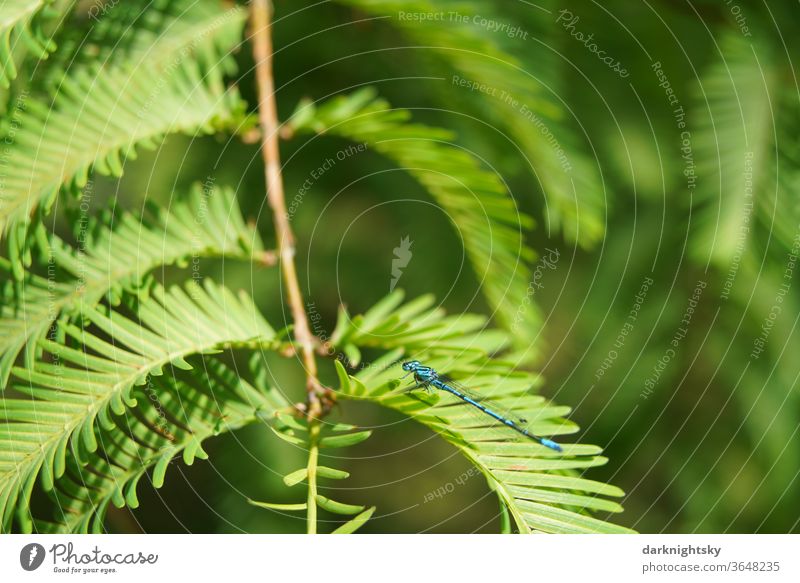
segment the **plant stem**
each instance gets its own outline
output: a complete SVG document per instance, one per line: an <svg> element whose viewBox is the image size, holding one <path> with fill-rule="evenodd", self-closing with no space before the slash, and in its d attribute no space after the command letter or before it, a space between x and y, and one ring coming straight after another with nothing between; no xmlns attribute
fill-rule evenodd
<svg viewBox="0 0 800 583"><path fill-rule="evenodd" d="M294 261L295 251L295 241L286 210L284 190L281 172L279 146L279 127L272 68L271 7L269 0L251 0L251 23L258 95L259 99L258 110L261 129L262 153L264 161L268 203L272 211L278 248L277 253L286 287L286 293L294 324L294 336L301 349L301 355L306 374L307 416L309 420L309 456L307 468L308 491L307 506L307 534L317 534L317 468L321 427L319 419L324 412L322 398L327 403L332 398L319 382L314 350L314 338L310 330Z"/></svg>
<svg viewBox="0 0 800 583"><path fill-rule="evenodd" d="M329 395L319 383L314 351L314 338L310 330L295 265L295 241L286 210L279 151L279 133L272 64L273 53L271 35L271 17L272 7L269 0L251 0L251 18L253 50L259 102L258 111L261 129L262 154L264 161L268 204L272 210L277 242L279 260L286 288L286 293L294 325L294 336L301 349L301 355L306 374L306 389L308 405L307 414L310 420L318 418L323 412L320 397Z"/></svg>
<svg viewBox="0 0 800 583"><path fill-rule="evenodd" d="M307 467L308 494L307 503L307 534L316 534L317 512L317 505L316 501L317 493L317 469L319 449L318 444L321 427L320 422L314 421L309 425L309 455Z"/></svg>

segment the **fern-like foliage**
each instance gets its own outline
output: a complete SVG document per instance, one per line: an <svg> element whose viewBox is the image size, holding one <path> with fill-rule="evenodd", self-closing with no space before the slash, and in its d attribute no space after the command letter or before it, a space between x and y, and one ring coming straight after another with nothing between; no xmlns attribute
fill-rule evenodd
<svg viewBox="0 0 800 583"><path fill-rule="evenodd" d="M5 0L0 6L0 86L8 88L10 84L17 76L17 68L14 62L14 53L20 45L31 52L36 58L46 58L50 52L55 49L55 44L41 31L40 22L43 11L45 17L53 0Z"/></svg>
<svg viewBox="0 0 800 583"><path fill-rule="evenodd" d="M800 221L800 206L796 194L800 185L800 114L800 97L790 92L780 92L779 97L772 99L769 132L774 141L769 143L768 150L766 176L761 185L763 194L756 201L758 211L756 215L762 234L771 235L782 245L784 251L796 252L798 232ZM780 69L773 74L786 76L785 70ZM781 261L785 260L785 254L781 253Z"/></svg>
<svg viewBox="0 0 800 583"><path fill-rule="evenodd" d="M222 431L235 429L260 417L271 421L276 434L293 444L318 448L350 446L370 436L349 426L334 426L328 435L305 436L307 424L290 416L287 403L267 388L253 388L209 358L200 364L191 357L228 348L278 348L279 339L245 295L237 298L224 289L208 282L203 290L191 284L188 290L155 288L151 296L134 303L132 316L103 308L87 311L88 329L61 323L65 342L39 341L46 355L31 368L15 369L15 390L26 397L3 399L3 414L7 420L0 433L0 495L3 531L11 530L14 513L22 530L55 531L103 531L103 517L109 504L137 506L136 483L154 466L152 482L159 487L172 457L181 452L187 464L204 455L201 440ZM352 350L370 349L384 354L352 378L337 360L341 398L369 400L412 416L457 446L485 475L522 532L624 532L620 528L588 515L589 510L616 512L622 508L600 496L621 496L617 488L582 478L576 471L605 463L598 447L566 444L562 455L530 442L513 441L509 432L460 403L399 387L397 359L410 354L484 392L487 401L519 412L531 421L531 430L544 435L565 435L578 428L562 418L570 409L551 405L528 391L540 382L537 374L513 372L513 364L490 358L507 344L506 335L486 331L484 316L447 316L427 297L401 305L402 292L395 292L362 316L351 318L343 312L332 340ZM344 504L316 492L314 501L322 509L340 515L357 515L336 532L355 532L376 509ZM56 503L56 515L53 519L31 518L28 502L37 477ZM319 478L344 479L345 472L314 465L286 476L287 485L299 484L313 472ZM304 502L282 510L303 510ZM256 503L271 509L277 505Z"/></svg>
<svg viewBox="0 0 800 583"><path fill-rule="evenodd" d="M211 355L224 351L264 349L291 355L297 341L273 330L246 294L237 295L207 279L175 287L155 282L154 271L165 264L183 266L198 256L268 261L256 229L244 223L231 190L198 187L167 209L151 209L141 218L124 212L92 218L77 214L76 247L46 230L42 219L67 192L77 194L86 187L93 172L118 176L140 147L154 148L166 134L237 133L251 120L236 89L225 86L225 76L236 72L232 54L240 42L247 11L231 4L190 0L154 0L144 7L130 1L102 11L92 26L63 26L55 36L59 47L29 78L13 80L17 40L40 58L54 47L39 27L43 17L67 14L70 0L13 0L0 7L0 82L14 81L0 132L5 147L0 167L0 229L10 258L0 263L4 276L0 309L0 374L4 387L0 417L0 531L102 532L108 506L137 506L137 485L147 477L159 488L173 459L179 454L187 464L207 456L201 443L210 436L264 420L279 438L309 450L308 465L284 476L286 486L308 485L306 500L289 506L253 501L256 506L306 511L310 532L316 529L316 509L351 518L333 532L353 533L369 520L377 508L342 503L317 491L319 480L345 480L347 472L317 464L319 450L352 446L372 435L347 424L325 426L311 409L291 405L268 385L264 363L254 359L255 382L250 384ZM506 429L450 397L402 388L396 361L404 356L420 359L483 393L485 402L524 413L532 431L548 436L572 434L578 427L563 417L570 411L529 392L541 382L537 374L515 371L510 349L528 350L537 339L541 322L527 292L533 253L523 239L533 220L519 212L502 179L458 144L450 131L411 122L410 111L393 109L368 89L315 106L304 102L285 126L296 133L325 134L362 142L409 173L454 220L482 288L506 331L491 329L485 315L446 315L429 295L404 304L402 292L392 293L364 314L352 317L343 307L327 347L345 354L350 365L369 365L351 377L339 360L319 370L339 379L338 397L371 401L413 417L457 447L484 475L505 509L507 531L512 519L520 532L625 532L591 515L591 511L618 512L618 488L582 478L580 471L606 462L595 445L566 444L560 454L531 442L515 441ZM406 33L471 80L507 89L513 98L543 118L523 119L520 110L487 99L480 104L515 137L541 181L551 223L584 244L592 243L602 231L602 199L592 168L575 149L569 157L577 178L566 169L557 149L569 147L562 106L549 96L546 88L490 37L466 23L409 23L394 19ZM375 14L448 10L475 12L473 3L442 0L341 0ZM34 490L49 494L55 512L44 514L31 502ZM67 219L75 205L66 197Z"/></svg>
<svg viewBox="0 0 800 583"><path fill-rule="evenodd" d="M723 58L717 57L700 80L695 114L701 121L696 133L697 173L701 178L694 200L697 211L694 221L697 229L693 253L698 260L727 268L737 251L741 248L755 221L757 208L768 207L753 194L759 192L763 196L774 191L776 184L775 123L781 107L776 98L779 79L770 59L765 57L766 52L756 53L751 42L736 31L730 31L718 42ZM685 159L691 163L692 151L686 146ZM693 178L691 166L686 166L689 179ZM687 146L691 144L691 134L687 134ZM781 198L788 198L788 193L781 193Z"/></svg>
<svg viewBox="0 0 800 583"><path fill-rule="evenodd" d="M26 347L26 366L32 366L36 353L36 341L44 336L56 320L80 320L84 310L91 310L104 297L113 305L118 305L124 292L147 292L152 282L149 273L157 267L174 264L185 265L189 262L206 256L265 263L267 256L255 227L246 225L239 212L232 189L197 185L186 198L176 201L168 210L153 206L139 219L129 213L103 220L92 228L89 217L79 217L79 237L83 242L83 248L75 250L54 235L46 238L44 255L48 257L46 277L28 271L11 279L12 263L0 258L0 268L8 277L4 284L0 309L0 382L4 387L12 366L21 350ZM18 270L23 270L20 260L15 262Z"/></svg>
<svg viewBox="0 0 800 583"><path fill-rule="evenodd" d="M323 134L337 135L366 145L393 161L417 180L445 210L464 241L466 250L484 292L497 313L500 322L515 333L520 348L527 350L534 344L541 326L539 315L533 306L526 306L530 268L535 253L525 244L522 233L533 225L531 219L518 211L502 180L495 174L483 168L473 156L453 143L454 136L450 131L410 122L411 112L401 109L392 109L386 101L375 98L375 91L368 88L351 95L334 98L317 107L307 102L301 103L288 125L296 132L312 131Z"/></svg>
<svg viewBox="0 0 800 583"><path fill-rule="evenodd" d="M0 523L6 533L10 528L15 508L23 528L29 528L28 501L36 479L40 474L45 491L50 491L65 471L68 448L77 461L83 461L98 448L97 426L111 430L114 426L112 415L124 415L127 409L135 406L134 387L146 384L149 378L177 369L192 369L186 357L233 347L269 347L277 341L275 331L260 315L247 295L237 295L207 280L202 288L195 283L169 289L155 287L149 297L138 302L133 319L115 310L100 307L84 310L84 316L93 326L80 327L70 323L61 324L58 335L63 341L39 340L39 345L48 357L40 359L31 367L13 369L17 382L11 386L27 398L4 398L3 417L7 422L0 437Z"/></svg>
<svg viewBox="0 0 800 583"><path fill-rule="evenodd" d="M467 314L446 316L444 310L435 307L435 298L430 295L421 296L403 305L404 292L398 289L384 298L364 314L353 316L342 306L339 312L337 323L329 343L347 357L350 366L359 366L362 360L361 349L403 349L410 352L426 350L433 342L441 350L448 349L455 353L476 354L492 354L506 347L509 342L508 336L504 331L493 329L484 329L480 335L469 334L486 326L486 317L474 314Z"/></svg>
<svg viewBox="0 0 800 583"><path fill-rule="evenodd" d="M375 506L368 508L362 505L349 504L340 502L318 493L316 483L319 478L334 480L343 480L349 477L348 472L318 464L320 450L342 448L352 446L368 439L372 433L347 424L337 424L327 427L309 425L306 421L278 413L273 421L272 431L283 440L311 451L308 466L291 472L284 476L284 483L290 488L306 482L311 490L305 502L281 504L249 500L252 505L272 510L290 511L309 510L309 506L313 506L313 512L320 508L336 516L356 516L335 529L332 534L348 534L356 531L367 522L376 510Z"/></svg>
<svg viewBox="0 0 800 583"><path fill-rule="evenodd" d="M12 126L6 129L3 137L9 145L3 179L5 188L0 193L0 226L8 235L10 252L24 248L29 218L37 208L40 214L48 213L64 183L79 188L86 184L90 169L113 175L121 174L125 158L136 156L136 147L155 148L158 140L172 132L211 133L226 125L236 126L241 119L242 103L236 90L227 90L223 82L223 74L232 70L233 62L230 51L238 45L246 12L238 8L222 9L209 4L188 1L168 2L161 0L146 12L147 17L135 20L122 29L122 38L108 38L108 26L97 25L98 39L81 42L73 64L64 73L45 69L41 76L53 86L52 103L47 103L47 93L20 94L11 112ZM171 35L171 28L178 21L177 10L180 15L179 35ZM104 39L122 47L110 53ZM108 53L104 61L97 61L96 54ZM137 40L127 43L128 36Z"/></svg>
<svg viewBox="0 0 800 583"><path fill-rule="evenodd" d="M373 15L385 17L387 22L400 28L416 47L431 51L467 79L509 96L510 101L481 94L482 104L481 113L500 125L512 136L524 153L527 164L535 176L546 199L546 213L551 228L560 229L569 238L587 246L597 243L604 231L606 198L598 168L591 158L582 152L573 130L565 121L566 109L553 88L546 85L541 71L529 70L481 28L472 24L471 20L475 15L491 19L491 12L486 5L462 0L337 0ZM460 14L464 19L415 19L402 15L435 14ZM537 50L527 45L524 50Z"/></svg>
<svg viewBox="0 0 800 583"><path fill-rule="evenodd" d="M372 401L410 416L438 433L455 446L483 473L522 532L586 533L593 532L621 533L629 530L590 516L588 511L621 512L620 505L603 497L621 497L624 493L616 487L583 478L577 471L604 464L607 460L599 455L601 449L593 445L563 444L564 453L557 453L530 441L520 441L504 427L449 394L428 394L423 391L410 391L401 383L398 359L402 357L418 359L481 393L487 406L495 403L528 419L532 433L548 436L575 433L579 427L562 417L570 412L569 407L556 406L529 391L540 384L540 377L531 373L513 371L513 364L488 356L502 347L502 336L486 335L484 318L447 317L438 310L429 308L426 301L415 301L395 310L387 310L385 303L357 318L341 320L334 338L346 343L395 348L350 377L340 362L336 362L340 382L339 395L344 398ZM402 295L392 294L390 303L397 303Z"/></svg>
<svg viewBox="0 0 800 583"><path fill-rule="evenodd" d="M139 405L125 414L112 416L113 426L97 429L98 451L90 455L85 467L70 457L66 463L66 470L50 492L54 502L55 513L52 519L35 519L34 527L37 532L104 532L103 520L108 506L138 508L137 485L152 468L152 476L147 477L156 488L162 487L169 465L180 455L186 464L191 465L195 459L208 459L201 443L206 439L273 416L278 410L289 407L280 393L268 387L254 387L239 377L237 373L212 358L207 358L200 362L194 362L194 369L187 373L150 378L146 386L135 388L132 394Z"/></svg>

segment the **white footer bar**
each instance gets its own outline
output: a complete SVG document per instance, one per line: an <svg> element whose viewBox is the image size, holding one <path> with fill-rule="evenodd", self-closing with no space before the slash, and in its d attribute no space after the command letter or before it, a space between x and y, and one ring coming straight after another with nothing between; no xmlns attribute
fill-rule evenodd
<svg viewBox="0 0 800 583"><path fill-rule="evenodd" d="M800 535L663 535L597 536L405 535L308 536L258 535L104 535L70 536L4 535L0 537L0 581L86 580L116 582L223 580L227 583L246 581L319 580L326 583L402 581L409 583L469 581L589 581L663 581L678 578L726 582L762 581L767 582L800 581Z"/></svg>

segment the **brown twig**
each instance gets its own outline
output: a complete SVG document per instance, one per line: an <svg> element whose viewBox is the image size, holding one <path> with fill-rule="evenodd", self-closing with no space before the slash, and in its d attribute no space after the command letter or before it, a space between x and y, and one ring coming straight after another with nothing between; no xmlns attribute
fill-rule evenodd
<svg viewBox="0 0 800 583"><path fill-rule="evenodd" d="M251 18L253 50L259 102L258 109L261 131L262 155L264 160L268 203L272 210L278 249L278 257L285 282L287 298L294 323L294 336L299 345L307 379L308 417L317 418L322 414L329 397L328 392L319 384L314 350L315 342L309 326L295 266L295 241L286 211L285 198L280 165L279 140L279 126L274 91L272 62L271 19L271 6L268 0L251 0Z"/></svg>

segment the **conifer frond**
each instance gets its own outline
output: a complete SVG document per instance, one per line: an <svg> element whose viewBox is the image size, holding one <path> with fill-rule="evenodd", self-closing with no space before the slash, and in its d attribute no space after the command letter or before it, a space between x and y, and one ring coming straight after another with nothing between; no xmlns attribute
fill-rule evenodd
<svg viewBox="0 0 800 583"><path fill-rule="evenodd" d="M21 46L30 51L36 58L46 58L50 52L55 49L55 44L42 33L39 21L43 13L47 11L53 0L4 0L0 6L0 86L7 88L17 75L17 67L14 62L14 52Z"/></svg>
<svg viewBox="0 0 800 583"><path fill-rule="evenodd" d="M94 58L100 49L94 41L81 44L80 52L92 56L84 63L76 56L77 64L55 72L44 67L42 77L50 80L54 93L51 104L40 90L19 95L9 111L11 127L6 127L3 137L9 145L5 161L4 188L0 194L0 228L8 235L11 253L25 245L31 215L37 210L39 215L48 213L63 185L70 185L75 191L85 185L92 170L105 174L121 175L125 159L136 157L136 147L153 148L168 133L212 133L223 127L238 124L244 107L237 91L226 89L222 78L234 65L230 52L240 41L245 12L237 8L223 10L207 4L180 0L184 10L176 18L154 17L158 10L137 21L117 38L119 56L113 51L104 62ZM139 36L141 28L155 23L160 27L140 37L151 40L145 49L136 50L142 41ZM170 35L175 19L188 23L177 37ZM127 48L128 34L132 39L133 48ZM166 11L163 0L157 4Z"/></svg>
<svg viewBox="0 0 800 583"><path fill-rule="evenodd" d="M386 21L402 30L415 46L432 52L457 71L460 77L488 88L477 96L483 101L481 112L504 128L524 152L527 166L535 176L545 198L547 219L551 228L562 231L567 238L588 246L597 243L603 235L606 211L606 194L596 161L582 150L576 135L568 122L568 110L554 88L545 85L546 74L536 70L527 70L518 59L508 53L486 29L474 24L474 17L506 23L502 17L493 18L492 12L485 4L461 0L336 0L341 3L356 7L369 14L388 17ZM414 15L442 14L442 18L414 18ZM461 15L460 19L451 18L452 14ZM445 79L452 84L452 74Z"/></svg>
<svg viewBox="0 0 800 583"><path fill-rule="evenodd" d="M143 477L158 489L163 485L168 467L180 456L188 466L197 458L208 459L201 443L207 439L271 416L288 405L278 391L267 387L255 388L212 357L194 364L194 369L186 373L151 378L146 386L134 388L133 395L139 405L120 416L112 415L113 425L108 428L97 428L98 451L90 455L85 467L69 456L63 477L56 481L50 495L54 502L54 516L49 519L35 519L34 529L38 532L105 532L103 521L108 506L137 508L139 504L136 489ZM21 425L21 431L31 429Z"/></svg>
<svg viewBox="0 0 800 583"><path fill-rule="evenodd" d="M118 305L124 292L147 293L151 283L150 272L160 266L180 264L206 257L215 257L263 263L266 255L259 236L253 226L246 225L238 210L235 195L231 189L197 185L185 200L176 201L168 210L153 206L140 219L128 213L105 220L93 229L91 217L81 216L76 223L81 247L74 249L55 236L50 236L45 250L35 250L44 255L47 271L45 276L25 271L18 259L16 268L23 274L12 279L12 264L0 258L0 269L7 277L2 289L0 311L0 386L5 387L11 368L21 350L26 347L26 366L32 366L36 353L36 340L43 338L56 320L80 320L84 311L93 309L101 299L107 298L111 305Z"/></svg>
<svg viewBox="0 0 800 583"><path fill-rule="evenodd" d="M421 312L426 301L418 301L399 308L369 312L354 320L370 322L372 344L394 349L350 377L338 359L336 365L340 383L339 394L342 398L371 401L405 414L435 431L461 451L484 475L514 519L520 532L587 533L624 533L630 530L590 516L589 511L622 512L621 506L605 497L621 497L623 493L619 488L582 477L582 470L607 463L598 446L560 443L564 452L556 452L527 439L520 440L515 432L447 393L408 390L411 383L399 379L404 375L399 365L402 359L415 359L460 382L482 396L484 405L496 404L527 419L531 433L543 436L567 435L578 431L577 425L565 419L571 408L555 405L529 391L542 383L540 377L533 373L514 370L514 364L489 355L497 352L497 341L484 331L485 319L463 319L457 330L457 342L451 342L455 321L438 311ZM420 330L413 331L417 317L425 321ZM346 334L334 340L345 341Z"/></svg>
<svg viewBox="0 0 800 583"><path fill-rule="evenodd" d="M538 312L529 300L528 287L534 254L524 241L523 232L531 228L532 220L518 210L504 183L496 174L484 169L474 157L453 143L454 135L447 130L410 122L410 111L393 109L384 100L376 99L374 90L367 88L351 95L334 98L317 107L307 102L301 103L288 125L294 130L340 136L361 143L389 158L418 181L443 208L462 238L477 278L503 325L514 334L518 347L527 351L535 344L541 324Z"/></svg>
<svg viewBox="0 0 800 583"><path fill-rule="evenodd" d="M133 317L101 306L84 311L84 317L92 326L77 326L69 322L60 324L56 336L60 341L38 340L45 355L29 367L12 369L16 379L11 388L25 396L20 398L5 397L2 402L3 432L0 438L0 524L4 532L9 532L15 509L23 529L29 529L28 508L30 494L37 477L41 475L44 490L49 491L66 470L67 448L77 461L83 461L98 448L97 428L113 429L113 415L124 415L128 409L136 406L135 387L146 385L151 378L171 373L173 369L190 370L187 357L238 347L271 347L276 341L275 332L259 313L248 296L241 294L237 296L207 279L202 287L194 282L167 290L156 286L149 297L139 301Z"/></svg>
<svg viewBox="0 0 800 583"><path fill-rule="evenodd" d="M699 262L711 262L725 270L748 237L756 217L756 208L766 206L758 197L773 197L776 173L774 148L776 117L779 113L779 103L775 101L777 76L765 52L756 52L751 42L736 31L728 31L719 44L722 55L715 58L714 63L703 75L697 89L696 117L700 120L694 139L697 147L697 170L692 169L692 134L685 131L684 155L686 179L698 187L690 189L696 211L692 218L697 230L692 251Z"/></svg>
<svg viewBox="0 0 800 583"><path fill-rule="evenodd" d="M404 349L409 351L422 350L434 343L440 351L449 350L455 354L466 353L491 354L509 346L510 340L504 331L487 329L488 321L484 315L468 314L446 316L441 308L435 307L435 298L430 295L421 296L403 305L404 291L397 289L363 314L351 316L344 307L340 307L337 323L329 343L348 357L350 366L358 366L362 361L361 348ZM474 335L478 331L482 331L481 335Z"/></svg>

